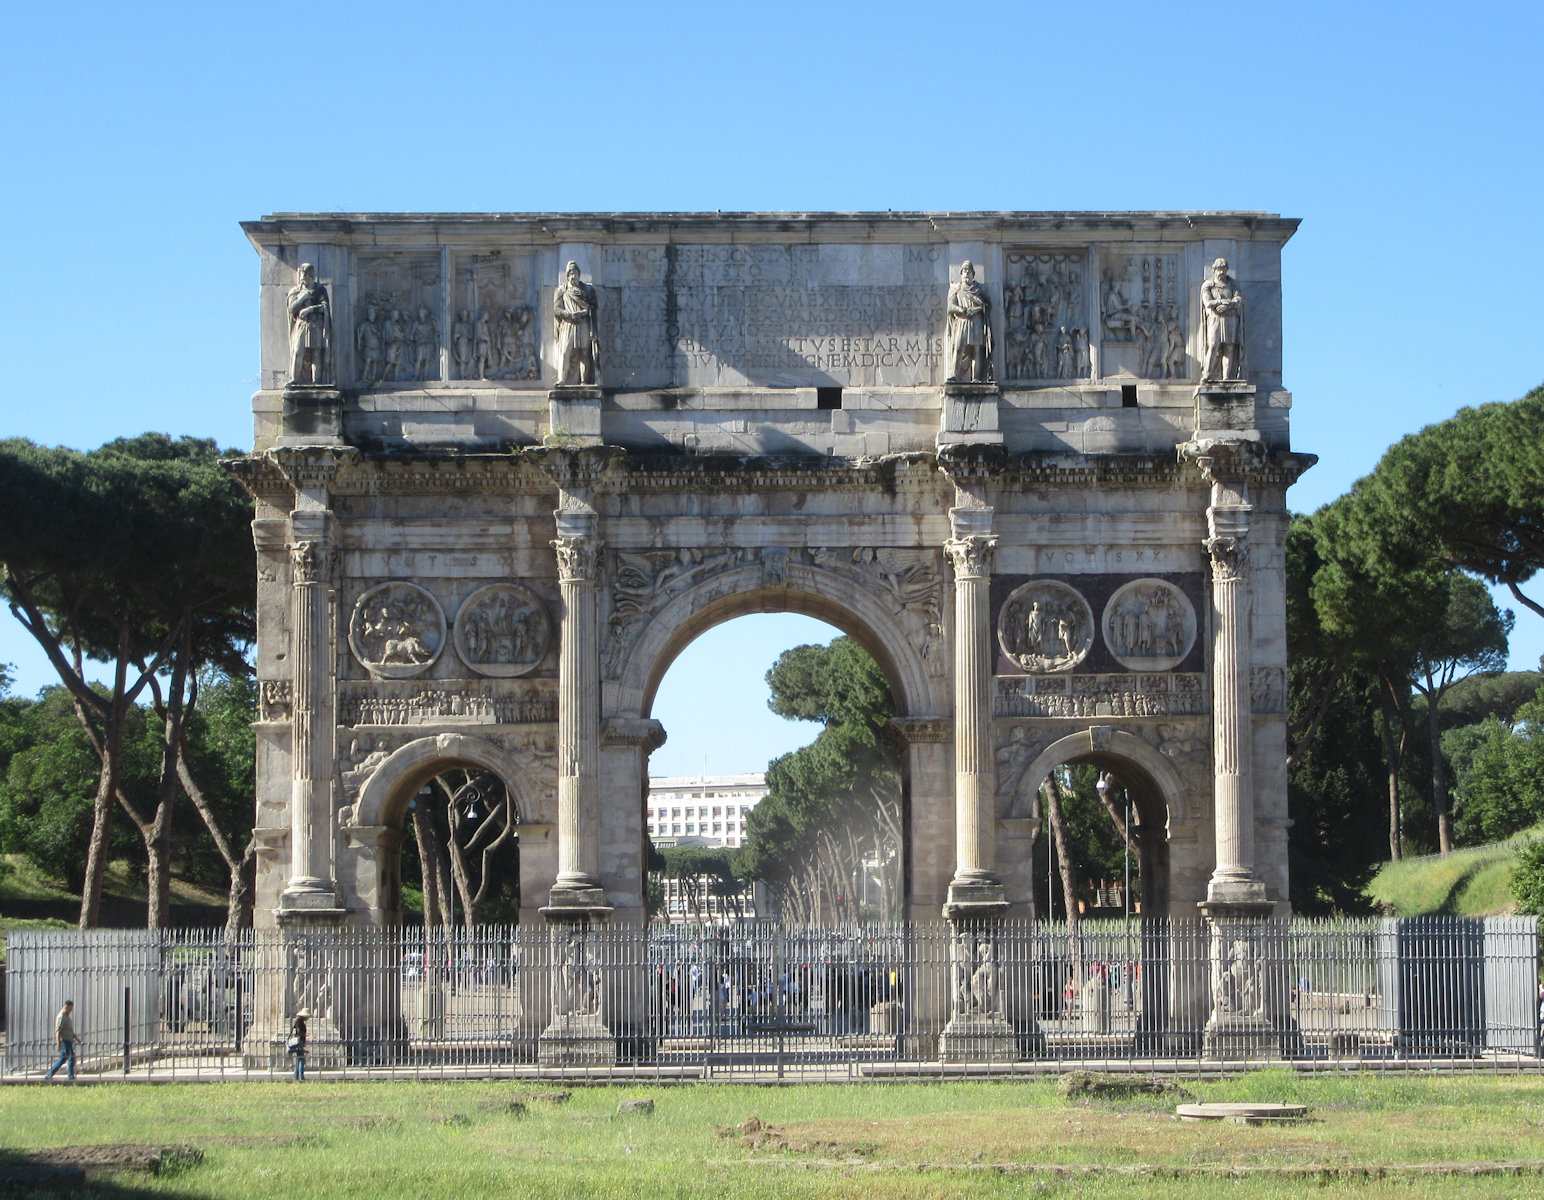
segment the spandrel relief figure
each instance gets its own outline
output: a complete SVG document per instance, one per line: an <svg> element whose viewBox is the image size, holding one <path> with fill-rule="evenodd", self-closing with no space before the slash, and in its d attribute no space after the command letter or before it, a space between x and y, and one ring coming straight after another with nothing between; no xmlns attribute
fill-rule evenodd
<svg viewBox="0 0 1544 1200"><path fill-rule="evenodd" d="M1228 261L1222 257L1213 262L1211 276L1201 287L1200 299L1203 312L1204 346L1202 380L1207 381L1243 380L1244 376L1243 352L1245 335L1244 318L1244 300L1233 277L1228 272Z"/></svg>
<svg viewBox="0 0 1544 1200"><path fill-rule="evenodd" d="M1005 654L1025 672L1035 674L1069 670L1087 655L1093 641L1093 617L1087 603L1075 589L1056 581L1036 581L1016 589L1004 604L999 617L998 630L999 642Z"/></svg>
<svg viewBox="0 0 1544 1200"><path fill-rule="evenodd" d="M976 279L973 264L968 260L961 265L958 279L950 288L947 299L947 358L950 365L949 382L987 382L992 380L992 334L990 322L990 301L984 288Z"/></svg>
<svg viewBox="0 0 1544 1200"><path fill-rule="evenodd" d="M452 325L451 338L451 350L456 378L464 379L472 377L473 327L470 311L464 308L459 310Z"/></svg>
<svg viewBox="0 0 1544 1200"><path fill-rule="evenodd" d="M401 378L402 365L407 341L405 324L400 310L392 308L381 327L381 338L384 360L381 378L386 381L395 381Z"/></svg>
<svg viewBox="0 0 1544 1200"><path fill-rule="evenodd" d="M571 260L565 267L565 280L555 290L553 306L557 347L559 385L600 386L600 353L597 317L597 299L594 287L582 281L577 263Z"/></svg>
<svg viewBox="0 0 1544 1200"><path fill-rule="evenodd" d="M368 305L365 311L365 316L356 329L355 340L355 350L358 367L358 376L361 381L371 383L381 380L383 337L379 310L375 305Z"/></svg>
<svg viewBox="0 0 1544 1200"><path fill-rule="evenodd" d="M302 263L297 272L297 281L287 294L287 311L290 323L289 336L291 359L290 383L298 385L319 385L331 382L331 347L332 329L330 301L326 287L316 279L314 268L311 263Z"/></svg>
<svg viewBox="0 0 1544 1200"><path fill-rule="evenodd" d="M432 380L438 373L439 336L437 327L428 307L420 305L410 332L410 340L412 347L413 379L419 381Z"/></svg>

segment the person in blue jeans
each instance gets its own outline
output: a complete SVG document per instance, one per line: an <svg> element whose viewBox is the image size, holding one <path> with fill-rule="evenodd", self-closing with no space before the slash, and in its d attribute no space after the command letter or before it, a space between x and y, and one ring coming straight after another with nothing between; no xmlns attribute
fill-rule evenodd
<svg viewBox="0 0 1544 1200"><path fill-rule="evenodd" d="M294 1013L289 1044L290 1053L294 1056L293 1079L297 1082L304 1082L307 1030L307 1020L310 1015L308 1009L302 1008Z"/></svg>
<svg viewBox="0 0 1544 1200"><path fill-rule="evenodd" d="M67 998L56 1018L56 1044L59 1050L59 1056L47 1074L46 1079L51 1080L61 1066L68 1066L68 1078L73 1081L76 1075L75 1043L77 1039L72 1020L74 1005L73 1000Z"/></svg>

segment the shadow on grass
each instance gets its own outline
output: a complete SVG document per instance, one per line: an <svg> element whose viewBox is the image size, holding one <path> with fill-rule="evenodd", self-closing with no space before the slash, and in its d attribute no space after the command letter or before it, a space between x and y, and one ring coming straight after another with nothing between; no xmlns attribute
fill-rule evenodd
<svg viewBox="0 0 1544 1200"><path fill-rule="evenodd" d="M136 1184L131 1176L141 1174L165 1178L195 1169L202 1161L202 1151L188 1147L152 1147L139 1145L48 1148L30 1151L0 1150L0 1197L26 1197L38 1200L54 1197L96 1197L102 1200L131 1200L166 1195L165 1190ZM182 1193L199 1200L199 1193Z"/></svg>

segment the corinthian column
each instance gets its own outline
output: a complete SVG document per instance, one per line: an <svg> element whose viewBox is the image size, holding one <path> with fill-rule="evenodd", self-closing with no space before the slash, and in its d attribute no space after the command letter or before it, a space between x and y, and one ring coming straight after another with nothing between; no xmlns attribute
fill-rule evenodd
<svg viewBox="0 0 1544 1200"><path fill-rule="evenodd" d="M951 917L996 915L1005 905L1004 890L995 873L995 772L990 617L991 563L997 537L990 532L991 508L952 508L953 537L945 544L955 572L954 700L956 827L956 868L945 911Z"/></svg>
<svg viewBox="0 0 1544 1200"><path fill-rule="evenodd" d="M1252 660L1251 591L1248 568L1248 539L1251 508L1242 472L1223 472L1217 459L1203 458L1199 464L1212 485L1205 545L1210 557L1213 622L1212 684L1215 842L1215 868L1208 885L1208 904L1264 903L1265 891L1254 870L1254 810L1252 780L1253 735L1250 679Z"/></svg>
<svg viewBox="0 0 1544 1200"><path fill-rule="evenodd" d="M551 908L567 910L604 908L606 896L598 878L598 794L600 727L600 688L596 573L600 546L594 531L594 511L557 510L558 536L552 544L557 555L562 609L559 675L558 736L558 873L550 897Z"/></svg>
<svg viewBox="0 0 1544 1200"><path fill-rule="evenodd" d="M335 592L338 568L338 548L329 489L341 468L358 456L348 448L304 447L272 451L269 456L294 487L295 505L289 520L289 553L291 576L291 639L292 697L290 877L280 897L281 914L288 910L313 913L338 910L339 902L333 876L333 846L335 750Z"/></svg>

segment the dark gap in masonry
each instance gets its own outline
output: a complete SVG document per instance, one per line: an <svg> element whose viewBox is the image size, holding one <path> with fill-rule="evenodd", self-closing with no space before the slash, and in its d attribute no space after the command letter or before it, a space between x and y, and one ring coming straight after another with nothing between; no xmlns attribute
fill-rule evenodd
<svg viewBox="0 0 1544 1200"><path fill-rule="evenodd" d="M821 410L839 410L842 406L842 387L818 387L817 392L817 408Z"/></svg>
<svg viewBox="0 0 1544 1200"><path fill-rule="evenodd" d="M1138 406L1137 395L1137 389L1136 385L1122 385L1121 389L1122 397L1122 407L1129 408L1134 408Z"/></svg>

